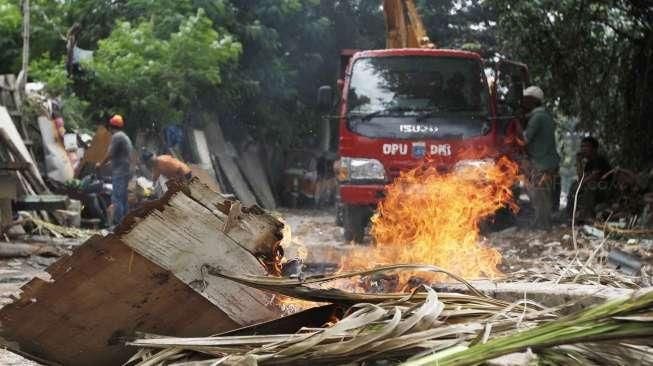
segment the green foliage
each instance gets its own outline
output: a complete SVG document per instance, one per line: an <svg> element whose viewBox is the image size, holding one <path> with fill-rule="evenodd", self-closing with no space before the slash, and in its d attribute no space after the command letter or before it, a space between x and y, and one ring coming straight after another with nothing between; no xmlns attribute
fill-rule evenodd
<svg viewBox="0 0 653 366"><path fill-rule="evenodd" d="M135 26L126 21L118 22L109 37L100 41L98 49L92 61L85 65L92 74L93 81L92 100L94 106L102 106L105 110L105 116L114 113L124 114L131 129L180 121L193 101L199 97L200 89L217 87L221 81L221 67L237 61L242 46L228 35L221 35L212 28L212 23L200 8L196 14L186 17L180 24L178 30L167 38L158 38L154 31L154 25L152 21L143 22Z"/></svg>
<svg viewBox="0 0 653 366"><path fill-rule="evenodd" d="M0 0L0 74L10 73L20 68L21 42L20 38L21 34L21 16L19 7L15 1L7 0Z"/></svg>
<svg viewBox="0 0 653 366"><path fill-rule="evenodd" d="M39 81L45 83L46 92L52 97L56 97L65 93L72 81L68 77L63 60L57 61L51 59L49 53L46 53L39 58L31 62L29 67L31 78Z"/></svg>
<svg viewBox="0 0 653 366"><path fill-rule="evenodd" d="M653 8L640 1L610 3L598 0L544 0L536 2L524 1L490 0L487 5L498 15L498 26L502 52L529 63L532 79L543 87L551 102L561 113L579 118L578 128L601 137L608 149L623 162L630 164L643 163L652 152L650 141L653 136L653 122L645 115L650 115L653 95L653 33Z"/></svg>

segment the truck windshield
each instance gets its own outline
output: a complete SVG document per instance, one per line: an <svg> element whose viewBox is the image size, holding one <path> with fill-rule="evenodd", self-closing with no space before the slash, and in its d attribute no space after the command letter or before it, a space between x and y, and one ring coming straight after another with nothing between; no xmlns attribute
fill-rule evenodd
<svg viewBox="0 0 653 366"><path fill-rule="evenodd" d="M357 116L370 118L385 115L413 115L425 112L433 114L457 112L472 112L476 114L487 114L488 92L484 82L481 66L478 60L451 57L407 56L393 56L391 57L373 57L357 59L353 67L348 94L348 112L351 117Z"/></svg>

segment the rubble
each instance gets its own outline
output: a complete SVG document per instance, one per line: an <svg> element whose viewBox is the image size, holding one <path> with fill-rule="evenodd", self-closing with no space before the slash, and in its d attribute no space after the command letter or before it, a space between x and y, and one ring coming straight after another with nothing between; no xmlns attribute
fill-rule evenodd
<svg viewBox="0 0 653 366"><path fill-rule="evenodd" d="M243 208L230 230L223 231L232 204L196 180L187 186L173 185L161 200L149 203L139 211L132 212L114 232L104 237L94 236L68 256L61 259L47 270L53 280L34 279L23 287L20 298L0 310L1 336L6 347L37 358L68 365L115 365L126 361L133 352L123 346L124 338L136 330L141 331L182 336L205 336L276 318L280 315L273 305L272 295L203 273L202 268L207 262L235 272L264 274L280 269L282 224L256 207ZM183 309L192 309L192 317Z"/></svg>

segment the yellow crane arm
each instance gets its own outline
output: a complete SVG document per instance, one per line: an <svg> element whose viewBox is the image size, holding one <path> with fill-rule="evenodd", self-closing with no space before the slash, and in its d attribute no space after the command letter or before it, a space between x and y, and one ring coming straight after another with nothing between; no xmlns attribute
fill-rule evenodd
<svg viewBox="0 0 653 366"><path fill-rule="evenodd" d="M386 23L387 36L386 37L386 48L435 48L435 44L430 41L420 15L413 0L383 0L383 7Z"/></svg>

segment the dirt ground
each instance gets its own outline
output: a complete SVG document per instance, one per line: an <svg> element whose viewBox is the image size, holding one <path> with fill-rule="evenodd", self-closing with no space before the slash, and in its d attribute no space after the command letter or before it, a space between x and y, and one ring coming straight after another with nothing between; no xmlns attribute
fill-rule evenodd
<svg viewBox="0 0 653 366"><path fill-rule="evenodd" d="M500 251L504 257L500 268L504 273L531 271L547 272L570 261L576 254L571 234L571 229L565 225L559 225L549 232L535 231L514 227L487 234L487 243ZM335 225L335 210L294 210L282 209L277 212L292 228L292 244L287 252L287 256L303 256L309 272L327 272L337 269L340 258L356 246L345 244L342 240L343 233L341 228ZM34 256L28 258L23 258L0 260L0 306L12 302L11 296L25 283L35 276L48 280L45 268L57 259ZM628 248L626 237L615 240L605 240L580 233L576 242L582 259L588 257L590 253L600 249L598 257L605 254L612 247ZM21 366L32 366L39 365L6 350L0 350L0 365ZM642 252L639 246L633 246L631 241L631 251L640 251L640 255L646 256L650 250Z"/></svg>

